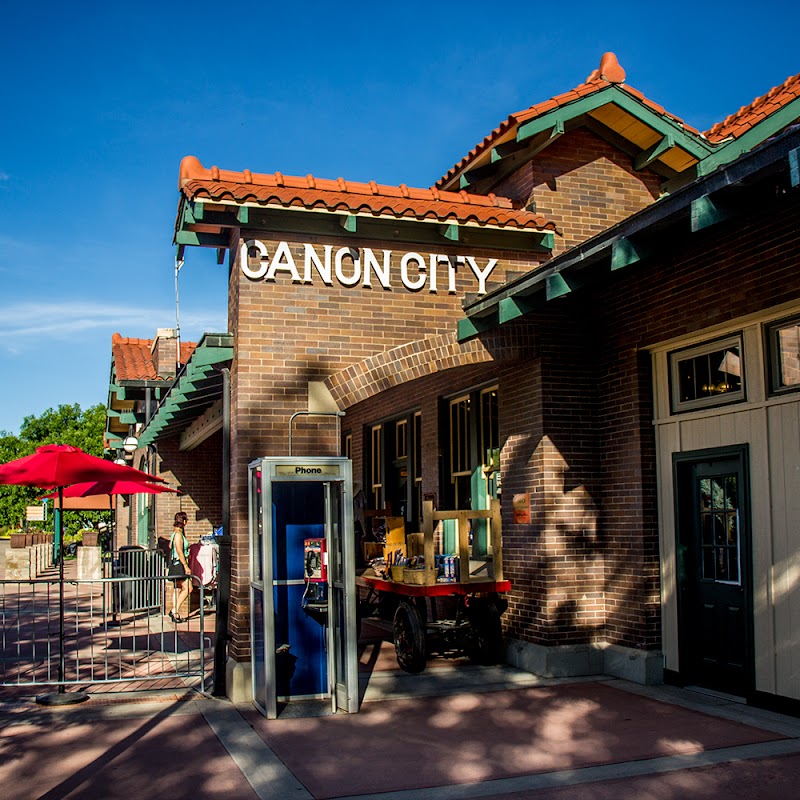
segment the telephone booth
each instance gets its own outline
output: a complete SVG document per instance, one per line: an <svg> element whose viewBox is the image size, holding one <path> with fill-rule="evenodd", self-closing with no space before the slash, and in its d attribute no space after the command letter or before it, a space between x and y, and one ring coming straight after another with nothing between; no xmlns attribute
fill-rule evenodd
<svg viewBox="0 0 800 800"><path fill-rule="evenodd" d="M269 718L277 718L278 704L304 700L330 701L332 711L357 712L358 706L355 550L353 519L352 466L349 458L263 457L249 464L249 497L252 684L255 705Z"/></svg>

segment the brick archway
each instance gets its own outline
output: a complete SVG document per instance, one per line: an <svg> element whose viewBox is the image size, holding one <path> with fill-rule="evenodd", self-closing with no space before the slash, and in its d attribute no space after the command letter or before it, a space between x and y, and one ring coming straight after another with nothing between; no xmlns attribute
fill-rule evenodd
<svg viewBox="0 0 800 800"><path fill-rule="evenodd" d="M491 336L459 343L455 334L445 334L407 343L369 357L327 378L325 382L340 409L344 410L393 387L448 369L511 358L517 355L519 340L513 347L503 346Z"/></svg>

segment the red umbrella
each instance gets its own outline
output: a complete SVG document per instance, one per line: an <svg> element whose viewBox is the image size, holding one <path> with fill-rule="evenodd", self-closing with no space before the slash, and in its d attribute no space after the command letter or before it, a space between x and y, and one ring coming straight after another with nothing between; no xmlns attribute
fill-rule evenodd
<svg viewBox="0 0 800 800"><path fill-rule="evenodd" d="M129 480L105 480L72 484L62 489L62 496L66 498L73 497L86 497L98 495L139 494L157 494L165 492L177 493L178 490L166 486ZM54 499L58 497L57 492L44 495L43 499Z"/></svg>
<svg viewBox="0 0 800 800"><path fill-rule="evenodd" d="M164 482L162 479L127 466L119 465L107 460L90 455L79 448L67 445L45 445L38 448L34 454L0 465L0 484L36 486L42 488L50 488L63 487L71 484L109 480L128 480L138 482Z"/></svg>
<svg viewBox="0 0 800 800"><path fill-rule="evenodd" d="M59 506L62 506L63 488L71 484L109 480L129 480L140 484L155 481L161 483L162 479L152 475L90 455L79 448L67 445L46 445L38 448L34 454L0 465L0 484L33 486L43 488L58 488ZM65 704L88 699L88 695L81 693L66 694L64 685L65 663L64 632L64 561L62 552L63 532L63 519L59 514L58 549L59 573L59 603L60 607L58 693L54 695L45 695L38 699L47 704Z"/></svg>

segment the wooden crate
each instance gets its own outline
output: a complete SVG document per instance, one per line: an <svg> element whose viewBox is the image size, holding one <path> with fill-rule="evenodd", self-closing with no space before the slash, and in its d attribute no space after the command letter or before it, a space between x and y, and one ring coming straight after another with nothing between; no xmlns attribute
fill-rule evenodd
<svg viewBox="0 0 800 800"><path fill-rule="evenodd" d="M432 501L423 501L424 555L426 577L425 586L435 583L436 572L435 568L434 523L442 520L453 519L458 521L458 545L456 553L459 557L461 568L459 583L470 583L469 520L480 519L488 519L490 523L490 533L492 546L493 572L493 581L503 581L502 560L502 531L500 501L492 499L488 510L468 510L434 511Z"/></svg>

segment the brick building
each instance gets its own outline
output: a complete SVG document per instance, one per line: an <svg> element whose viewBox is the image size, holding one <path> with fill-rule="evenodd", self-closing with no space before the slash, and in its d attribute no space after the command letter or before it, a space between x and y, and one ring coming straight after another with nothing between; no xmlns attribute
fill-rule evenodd
<svg viewBox="0 0 800 800"><path fill-rule="evenodd" d="M422 499L432 498L440 508L486 508L491 497L502 497L504 570L512 585L504 626L509 662L548 676L604 672L650 683L666 676L743 694L800 698L799 650L790 635L798 595L789 563L800 545L792 487L800 460L796 362L800 285L796 276L799 134L790 127L800 116L800 75L701 134L629 86L615 56L606 53L597 69L576 89L510 116L429 189L205 168L192 156L181 162L175 239L181 260L187 246L215 247L229 271L229 332L209 335L185 358L169 392L149 408L139 400L131 418L142 452L181 484L199 526L229 518L231 565L229 694L243 696L250 654L247 463L264 455L299 455L348 454L367 505L404 516L407 531L419 530ZM513 499L530 503L530 521L515 521ZM293 413L345 411L344 417L303 416L291 424ZM472 545L478 554L486 544L477 528ZM178 500L160 497L152 502L170 509Z"/></svg>

